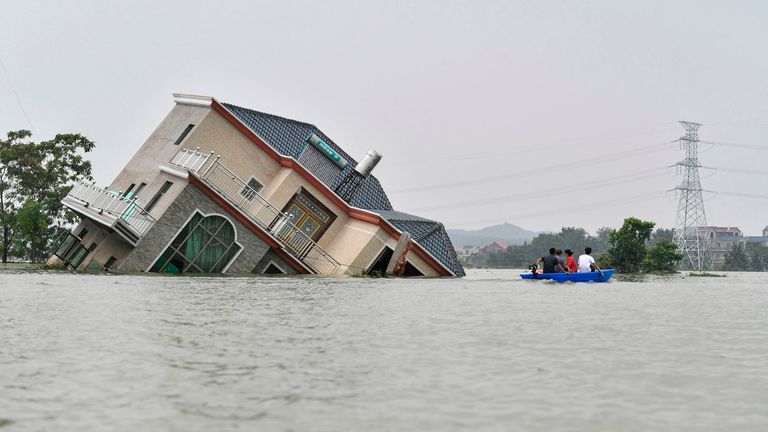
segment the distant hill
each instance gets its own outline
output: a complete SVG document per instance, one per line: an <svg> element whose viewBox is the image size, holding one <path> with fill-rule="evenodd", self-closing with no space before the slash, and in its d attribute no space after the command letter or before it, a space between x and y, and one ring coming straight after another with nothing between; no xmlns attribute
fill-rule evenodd
<svg viewBox="0 0 768 432"><path fill-rule="evenodd" d="M479 246L487 245L496 241L500 241L512 245L521 244L534 238L538 233L527 230L513 224L506 223L495 225L476 230L448 229L446 230L455 248L466 245Z"/></svg>

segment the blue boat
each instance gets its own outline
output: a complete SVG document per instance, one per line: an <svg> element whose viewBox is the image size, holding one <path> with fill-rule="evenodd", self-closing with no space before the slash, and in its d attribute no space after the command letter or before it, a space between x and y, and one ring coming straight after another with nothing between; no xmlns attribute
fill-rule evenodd
<svg viewBox="0 0 768 432"><path fill-rule="evenodd" d="M598 271L588 272L566 273L539 273L535 274L529 273L520 274L522 279L529 279L552 280L560 283L569 281L574 282L607 282L611 277L614 271L613 269L602 269L602 276Z"/></svg>

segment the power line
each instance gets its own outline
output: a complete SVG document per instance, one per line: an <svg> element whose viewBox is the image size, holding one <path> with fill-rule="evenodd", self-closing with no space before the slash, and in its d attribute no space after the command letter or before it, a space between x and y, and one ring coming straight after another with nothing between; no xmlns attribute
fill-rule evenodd
<svg viewBox="0 0 768 432"><path fill-rule="evenodd" d="M422 166L426 163L433 162L439 162L459 160L497 158L506 153L513 150L552 149L555 147L565 147L585 143L603 142L608 140L612 141L623 138L629 135L634 137L651 134L659 130L663 126L668 126L676 122L666 122L664 123L658 123L638 129L619 131L609 134L593 135L593 136L547 143L516 145L505 145L490 147L482 151L476 151L471 153L457 154L447 154L431 155L426 158L409 159L398 163L399 166L404 166L417 164Z"/></svg>
<svg viewBox="0 0 768 432"><path fill-rule="evenodd" d="M450 224L451 226L498 222L502 217L506 220L519 219L566 212L570 215L579 212L590 211L629 204L656 199L665 196L666 192L652 192L654 193L644 194L612 200L585 204L578 206L571 206L545 210L541 211L500 216L489 219L468 221L456 222Z"/></svg>
<svg viewBox="0 0 768 432"><path fill-rule="evenodd" d="M730 147L755 150L760 150L764 151L768 150L768 146L754 145L724 142L708 141L700 141L700 143L710 144L710 145Z"/></svg>
<svg viewBox="0 0 768 432"><path fill-rule="evenodd" d="M709 167L702 167L700 168L711 169L717 171L727 172L731 172L743 174L764 175L768 175L768 171L754 170L739 169L733 168Z"/></svg>
<svg viewBox="0 0 768 432"><path fill-rule="evenodd" d="M1 56L0 57L0 66L2 69L6 78L7 83L9 87L14 94L20 109L28 123L30 127L30 130L34 131L35 129L30 118L25 110L20 97L13 86L6 68Z"/></svg>
<svg viewBox="0 0 768 432"><path fill-rule="evenodd" d="M586 166L610 162L629 157L634 157L640 154L656 152L661 150L668 146L669 142L665 142L655 145L642 147L626 151L581 159L568 161L561 163L545 166L536 167L528 170L518 171L508 174L504 174L461 181L409 188L390 191L389 194L408 193L420 191L435 190L462 187L508 179L533 174L549 174L546 170L561 169L578 169Z"/></svg>
<svg viewBox="0 0 768 432"><path fill-rule="evenodd" d="M418 208L410 210L414 212L440 209L463 208L470 205L475 207L500 204L500 202L513 199L519 201L533 199L538 199L570 193L577 191L582 191L588 188L601 188L644 180L659 176L659 172L666 171L667 167L662 167L614 177L606 178L538 191L533 191L498 197L487 198L469 201L455 202L437 206Z"/></svg>
<svg viewBox="0 0 768 432"><path fill-rule="evenodd" d="M703 190L704 192L713 193L719 195L725 195L741 197L761 199L768 199L768 195L764 195L745 193L733 192L721 191L707 190Z"/></svg>

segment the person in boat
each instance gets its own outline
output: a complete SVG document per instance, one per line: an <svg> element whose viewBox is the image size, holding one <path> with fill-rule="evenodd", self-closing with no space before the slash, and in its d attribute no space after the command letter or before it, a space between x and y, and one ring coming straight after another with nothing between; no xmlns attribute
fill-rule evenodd
<svg viewBox="0 0 768 432"><path fill-rule="evenodd" d="M543 269L543 273L550 273L563 272L564 270L560 263L555 254L557 249L551 247L549 250L549 255L537 259L537 265L541 265Z"/></svg>
<svg viewBox="0 0 768 432"><path fill-rule="evenodd" d="M567 268L569 273L576 273L578 270L578 266L574 257L573 258L573 253L574 252L569 249L565 249L565 253L567 257L566 260L565 265Z"/></svg>
<svg viewBox="0 0 768 432"><path fill-rule="evenodd" d="M555 255L557 258L561 267L564 270L562 271L568 273L568 268L567 268L565 259L562 257L563 252L561 249L557 249Z"/></svg>
<svg viewBox="0 0 768 432"><path fill-rule="evenodd" d="M578 272L591 272L597 270L602 276L602 271L596 263L593 257L590 255L592 251L591 247L585 247L584 254L580 255L578 259Z"/></svg>

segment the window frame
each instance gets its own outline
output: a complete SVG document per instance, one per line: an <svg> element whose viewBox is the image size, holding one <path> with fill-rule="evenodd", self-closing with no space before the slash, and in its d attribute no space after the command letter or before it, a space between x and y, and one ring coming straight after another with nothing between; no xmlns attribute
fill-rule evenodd
<svg viewBox="0 0 768 432"><path fill-rule="evenodd" d="M304 196L328 215L328 220L321 224L321 228L310 238L315 242L319 241L337 218L337 215L315 197L304 187L300 187L296 193L290 198L281 211L281 213L286 214L292 205L297 202L302 205L299 207L307 207L299 202L299 196ZM299 229L300 229L299 221L290 221Z"/></svg>
<svg viewBox="0 0 768 432"><path fill-rule="evenodd" d="M195 124L188 124L179 136L174 143L174 145L180 145L187 137L190 133L195 127Z"/></svg>
<svg viewBox="0 0 768 432"><path fill-rule="evenodd" d="M210 233L205 227L200 227L212 236L201 246L199 251L195 257L188 257L179 251L181 247L205 218L219 216L232 226L234 237L232 243L225 251L212 267L213 268L217 267L233 246L239 248L231 257L219 272L208 272L207 274L226 273L229 268L236 260L245 248L238 240L238 234L237 227L233 221L225 215L218 213L205 213L198 208L196 208L169 240L164 247L147 268L145 272L159 273L163 273L168 264L177 253L187 262L183 268L189 268L194 267L199 270L203 270L194 262L214 240L221 243L220 239L215 235L226 225L223 224L216 229L214 233ZM178 237L187 227L192 220L196 215L200 215L200 219L194 227L186 233L185 237L179 242L177 246L172 246ZM169 248L174 250L156 272L151 270L159 260L168 252ZM206 274L202 271L192 272L183 271L179 273L199 273Z"/></svg>
<svg viewBox="0 0 768 432"><path fill-rule="evenodd" d="M153 209L162 198L170 189L174 183L170 181L165 181L165 182L156 193L153 197L143 209L148 213Z"/></svg>
<svg viewBox="0 0 768 432"><path fill-rule="evenodd" d="M265 186L255 177L251 176L249 180L246 183L246 187L243 187L240 192L240 195L250 202L253 202L256 196ZM255 190L250 184L252 181L257 183L259 187ZM250 193L252 189L253 193Z"/></svg>

